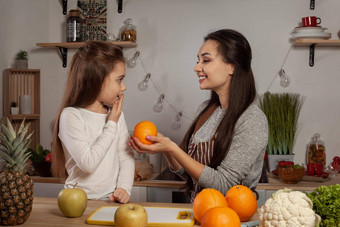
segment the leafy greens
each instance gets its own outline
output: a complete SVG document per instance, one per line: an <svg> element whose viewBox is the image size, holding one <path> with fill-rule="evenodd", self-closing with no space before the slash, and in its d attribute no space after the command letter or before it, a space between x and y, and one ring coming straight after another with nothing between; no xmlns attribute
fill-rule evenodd
<svg viewBox="0 0 340 227"><path fill-rule="evenodd" d="M306 195L312 200L313 204L313 209L317 214L321 216L322 220L319 227L340 227L340 184L325 186L320 186L310 193Z"/></svg>

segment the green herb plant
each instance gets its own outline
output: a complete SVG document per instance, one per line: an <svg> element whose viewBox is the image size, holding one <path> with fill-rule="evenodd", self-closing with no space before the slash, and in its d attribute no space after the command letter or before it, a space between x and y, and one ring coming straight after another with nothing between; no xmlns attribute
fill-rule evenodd
<svg viewBox="0 0 340 227"><path fill-rule="evenodd" d="M35 152L34 150L29 148L29 152L31 153L31 157L29 158L33 161L31 162L44 162L47 155L47 154L51 153L51 151L47 149L44 149L42 145L41 144L37 144Z"/></svg>
<svg viewBox="0 0 340 227"><path fill-rule="evenodd" d="M340 183L335 185L325 186L320 186L310 193L306 193L313 203L313 209L322 219L321 224L320 222L320 227L340 227Z"/></svg>
<svg viewBox="0 0 340 227"><path fill-rule="evenodd" d="M16 59L19 60L28 60L28 55L27 51L21 50L16 54Z"/></svg>
<svg viewBox="0 0 340 227"><path fill-rule="evenodd" d="M259 105L262 110L265 114L267 118L268 122L268 138L267 151L268 155L280 155L293 154L293 148L295 143L298 126L298 120L299 116L304 100L299 94L289 93L271 93L267 92L259 97Z"/></svg>

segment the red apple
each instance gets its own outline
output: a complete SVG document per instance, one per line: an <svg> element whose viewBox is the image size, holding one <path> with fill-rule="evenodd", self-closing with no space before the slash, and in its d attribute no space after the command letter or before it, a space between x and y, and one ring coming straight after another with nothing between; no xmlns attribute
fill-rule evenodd
<svg viewBox="0 0 340 227"><path fill-rule="evenodd" d="M146 227L148 223L148 218L147 213L143 206L137 204L129 203L127 204L121 205L116 211L114 215L114 219L115 225L117 227Z"/></svg>

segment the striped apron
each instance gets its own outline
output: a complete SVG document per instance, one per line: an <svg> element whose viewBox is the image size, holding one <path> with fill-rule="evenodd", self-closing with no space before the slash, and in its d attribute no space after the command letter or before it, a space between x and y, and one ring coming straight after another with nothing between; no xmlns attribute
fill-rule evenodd
<svg viewBox="0 0 340 227"><path fill-rule="evenodd" d="M190 157L204 165L209 165L213 156L214 146L214 144L216 132L215 133L209 141L194 143L193 140L194 135L201 127L212 114L215 110L217 107L217 105L213 105L215 106L210 107L205 114L203 114L196 124L195 127L194 131L190 139L188 146L188 154ZM193 185L193 189L191 192L191 202L193 202L196 196L203 188L198 183L198 181L193 178L192 177Z"/></svg>

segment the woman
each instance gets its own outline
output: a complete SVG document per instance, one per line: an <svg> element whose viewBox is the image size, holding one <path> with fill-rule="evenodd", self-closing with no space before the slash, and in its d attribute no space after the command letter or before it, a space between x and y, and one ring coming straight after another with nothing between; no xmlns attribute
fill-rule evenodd
<svg viewBox="0 0 340 227"><path fill-rule="evenodd" d="M168 138L161 135L156 136L148 136L147 139L155 143L151 145L142 144L137 138L130 138L130 146L142 153L155 153L162 152L166 158L172 171L182 176L186 173L190 176L187 180L187 184L191 193L191 202L203 188L215 188L224 194L233 186L237 184L243 184L254 190L260 178L268 135L267 122L265 115L254 103L256 96L255 83L251 67L251 48L244 36L234 30L224 29L209 34L205 37L204 42L198 53L198 62L194 69L199 79L200 89L211 90L211 98L200 106L198 115L186 134L180 147Z"/></svg>

